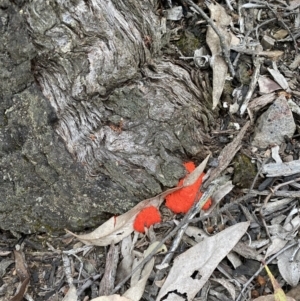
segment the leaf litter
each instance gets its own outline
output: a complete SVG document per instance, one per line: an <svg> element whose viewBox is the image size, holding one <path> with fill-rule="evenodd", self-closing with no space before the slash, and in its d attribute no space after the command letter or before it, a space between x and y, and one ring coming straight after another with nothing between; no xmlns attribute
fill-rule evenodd
<svg viewBox="0 0 300 301"><path fill-rule="evenodd" d="M160 1L161 8L166 10L168 25L175 27L177 33L182 30L184 22L199 29L207 39L191 58L180 57L188 67L207 75L205 84L208 90L211 85L211 107L223 117L219 128L211 131L211 139L222 142L210 148L211 157L206 157L198 167L183 180L183 186L170 189L157 196L142 201L129 211L119 216L113 216L89 234L78 234L67 230L68 234L63 237L51 237L46 243L40 244L42 236L26 237L22 245L31 251L26 252L27 266L23 250L13 251L15 266L13 268L12 253L1 243L0 256L0 269L3 280L0 284L0 296L12 301L32 300L31 295L37 300L92 300L96 301L183 300L299 300L300 293L291 295L293 291L300 290L299 243L298 239L300 223L299 214L300 161L299 124L300 82L299 75L300 61L298 51L299 42L300 1L206 1L198 5L189 0L183 1L185 5L171 1ZM270 107L280 97L286 99L296 124L296 134L287 136L277 132L280 142L272 143L267 147L253 145L253 130L260 115ZM205 170L206 175L201 194L192 208L184 215L177 215L164 206L164 199L169 194L194 183ZM257 173L250 187L242 183L232 183L233 175L239 172L234 162L236 153L242 153L249 158ZM144 234L135 232L133 225L138 213L149 206L159 209L162 214L162 221L146 229ZM241 168L240 178L251 174L246 163ZM200 209L211 196L213 203L207 212ZM38 293L32 287L41 287ZM234 129L228 124L238 124ZM232 89L226 89L229 82ZM14 241L10 235L7 240Z"/></svg>

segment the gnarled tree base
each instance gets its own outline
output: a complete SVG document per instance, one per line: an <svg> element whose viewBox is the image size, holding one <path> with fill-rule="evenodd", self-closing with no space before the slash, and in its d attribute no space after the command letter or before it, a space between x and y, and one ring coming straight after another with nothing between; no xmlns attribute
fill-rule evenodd
<svg viewBox="0 0 300 301"><path fill-rule="evenodd" d="M60 230L66 227L75 230L98 225L108 218L108 214L120 214L141 200L156 195L166 187L173 187L184 173L182 159L193 156L203 159L204 120L212 121L212 115L208 109L207 98L191 79L189 72L162 56L161 48L166 41L159 16L155 15L155 1L86 0L66 1L58 0L49 1L37 0L17 7L4 0L0 9L1 18L7 22L1 29L2 61L1 86L0 135L2 142L0 148L1 186L0 227L24 232Z"/></svg>

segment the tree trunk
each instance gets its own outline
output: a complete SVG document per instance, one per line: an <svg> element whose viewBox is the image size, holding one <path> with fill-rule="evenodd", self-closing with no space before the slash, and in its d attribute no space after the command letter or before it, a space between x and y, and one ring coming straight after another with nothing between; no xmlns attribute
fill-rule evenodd
<svg viewBox="0 0 300 301"><path fill-rule="evenodd" d="M52 0L16 1L0 0L1 89L0 130L0 187L1 191L0 228L25 232L61 230L66 227L72 230L78 230L99 225L111 214L119 214L129 209L139 201L157 194L167 187L173 187L184 173L181 161L188 158L201 159L208 153L205 146L207 126L213 122L208 93L201 89L202 74L184 64L163 56L162 48L168 46L169 33L164 26L160 16L156 14L157 4L155 0Z"/></svg>

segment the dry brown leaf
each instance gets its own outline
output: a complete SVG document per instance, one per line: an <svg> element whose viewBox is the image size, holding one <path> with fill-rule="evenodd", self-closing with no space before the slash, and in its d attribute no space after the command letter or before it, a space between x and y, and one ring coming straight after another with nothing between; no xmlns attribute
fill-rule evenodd
<svg viewBox="0 0 300 301"><path fill-rule="evenodd" d="M23 252L14 250L15 262L15 266L17 274L21 281L24 281L25 279L30 277L29 273L28 273L25 261L25 258Z"/></svg>
<svg viewBox="0 0 300 301"><path fill-rule="evenodd" d="M66 231L76 237L82 242L88 245L106 246L111 244L112 242L116 244L129 235L134 231L133 224L137 214L146 207L151 206L159 207L163 201L165 196L169 193L179 189L175 188L167 191L153 198L145 200L136 205L135 207L122 215L115 217L111 218L99 227L92 232L88 234L80 235L75 234L68 230Z"/></svg>
<svg viewBox="0 0 300 301"><path fill-rule="evenodd" d="M12 301L19 301L23 300L23 297L27 290L27 287L29 283L30 277L30 275L27 270L25 259L23 252L14 250L15 262L15 266L17 274L19 278L22 283L17 293L14 297L9 300Z"/></svg>
<svg viewBox="0 0 300 301"><path fill-rule="evenodd" d="M27 278L22 282L22 283L17 293L14 297L9 300L12 301L22 301L25 294L27 290L27 285L28 287L29 281L31 279Z"/></svg>
<svg viewBox="0 0 300 301"><path fill-rule="evenodd" d="M157 297L156 301L165 300L167 301L186 294L186 301L191 301L207 281L214 270L222 259L226 256L245 233L249 225L249 222L243 222L230 227L219 233L211 237L204 238L201 242L180 255L176 258L169 274Z"/></svg>
<svg viewBox="0 0 300 301"><path fill-rule="evenodd" d="M222 52L220 40L218 36L211 26L208 26L206 38L206 42L210 49L212 54L211 61L211 65L213 72L213 92L212 96L213 100L213 110L218 105L224 86L228 68L227 64L222 56ZM231 41L231 35L227 28L231 22L231 17L227 15L226 11L222 6L215 2L216 3L208 3L207 6L210 11L210 17L214 22L216 26L225 39L225 45L229 48Z"/></svg>
<svg viewBox="0 0 300 301"><path fill-rule="evenodd" d="M193 172L186 176L183 182L183 184L185 187L191 185L200 177L204 170L207 164L208 160L210 156L209 154Z"/></svg>

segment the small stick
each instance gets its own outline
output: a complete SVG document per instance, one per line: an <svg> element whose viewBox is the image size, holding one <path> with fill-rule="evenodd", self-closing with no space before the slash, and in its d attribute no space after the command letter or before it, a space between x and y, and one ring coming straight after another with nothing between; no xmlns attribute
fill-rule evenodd
<svg viewBox="0 0 300 301"><path fill-rule="evenodd" d="M71 265L69 257L67 255L63 254L62 257L64 270L69 286L72 286L73 282L72 272L71 269Z"/></svg>
<svg viewBox="0 0 300 301"><path fill-rule="evenodd" d="M295 50L295 53L298 54L298 48L296 40L294 36L287 25L284 22L282 18L283 17L277 17L276 13L273 9L269 4L267 1L265 3L268 8L270 9L273 14L278 20L285 29L287 30L293 41Z"/></svg>
<svg viewBox="0 0 300 301"><path fill-rule="evenodd" d="M170 263L175 253L189 224L188 220L186 224L185 224L179 229L170 249L169 249L167 254L164 258L160 264L162 266L166 265ZM211 185L208 190L204 193L206 195L203 195L197 205L195 206L194 211L190 212L189 213L189 220L190 220L200 211L202 207L201 203L205 204L205 203L208 199L214 192L219 186L220 185L215 186ZM160 269L157 273L155 277L154 282L162 280L164 276L164 269ZM152 295L156 295L158 290L158 286L156 286L152 288ZM199 191L195 199L198 200L199 198Z"/></svg>
<svg viewBox="0 0 300 301"><path fill-rule="evenodd" d="M172 237L177 233L179 229L184 228L189 224L192 223L205 220L211 217L217 217L220 213L224 212L235 205L249 198L253 197L253 195L248 193L248 194L236 200L230 204L227 204L221 209L217 212L213 212L210 214L203 216L199 218L193 218L206 202L208 199L214 192L217 189L218 185L210 185L204 193L201 198L189 211L175 228L166 235L166 237L160 241L160 242L152 251L147 257L145 257L137 267L115 287L111 294L115 294L130 278L134 272L149 261L156 253L165 242ZM177 248L176 245L178 240L180 242L180 233L178 239L174 240L173 244L175 249ZM260 171L259 170L251 186L253 187ZM169 258L172 258L172 256L168 257L165 262L169 262ZM263 166L265 162L261 165ZM173 245L172 248L173 251Z"/></svg>
<svg viewBox="0 0 300 301"><path fill-rule="evenodd" d="M259 75L260 75L260 68L262 63L262 59L258 57L254 59L254 61L255 69L252 76L248 91L245 97L242 105L240 109L240 114L243 115L247 108L249 102L253 94L254 90L255 90Z"/></svg>
<svg viewBox="0 0 300 301"><path fill-rule="evenodd" d="M145 265L156 253L163 245L166 241L175 235L184 225L189 224L189 220L199 211L206 202L211 195L213 194L217 187L217 185L211 185L203 194L199 202L195 203L194 205L184 217L181 221L166 237L161 240L157 246L153 249L151 253L147 256L132 270L130 274L125 277L113 290L110 294L115 294L130 278L140 267Z"/></svg>
<svg viewBox="0 0 300 301"><path fill-rule="evenodd" d="M230 2L230 0L226 0L226 3L229 9L232 11L234 10Z"/></svg>
<svg viewBox="0 0 300 301"><path fill-rule="evenodd" d="M246 289L253 280L254 278L258 276L260 272L264 269L264 265L262 265L252 277L244 284L243 288L237 298L236 301L239 301L243 294ZM278 256L282 253L294 246L298 244L298 242L296 242L289 245L287 246L281 250L271 257L266 261L266 264L269 264L271 262Z"/></svg>
<svg viewBox="0 0 300 301"><path fill-rule="evenodd" d="M186 0L186 2L198 12L207 22L213 29L219 37L221 46L225 61L227 63L231 76L233 77L235 76L235 72L232 64L230 60L229 50L226 45L224 36L220 33L219 29L216 27L214 23L199 6L194 3L190 0Z"/></svg>
<svg viewBox="0 0 300 301"><path fill-rule="evenodd" d="M77 295L79 296L88 288L97 280L104 274L102 273L103 274L98 274L92 277L85 282L77 291Z"/></svg>
<svg viewBox="0 0 300 301"><path fill-rule="evenodd" d="M101 280L99 288L99 296L107 296L114 286L119 258L119 245L114 245L114 243L112 243L106 257L106 262L104 274Z"/></svg>
<svg viewBox="0 0 300 301"><path fill-rule="evenodd" d="M274 193L273 191L273 196L282 197L300 198L300 191L275 191ZM249 194L256 195L269 195L270 192L267 190L260 191L256 190L243 189L242 191Z"/></svg>

